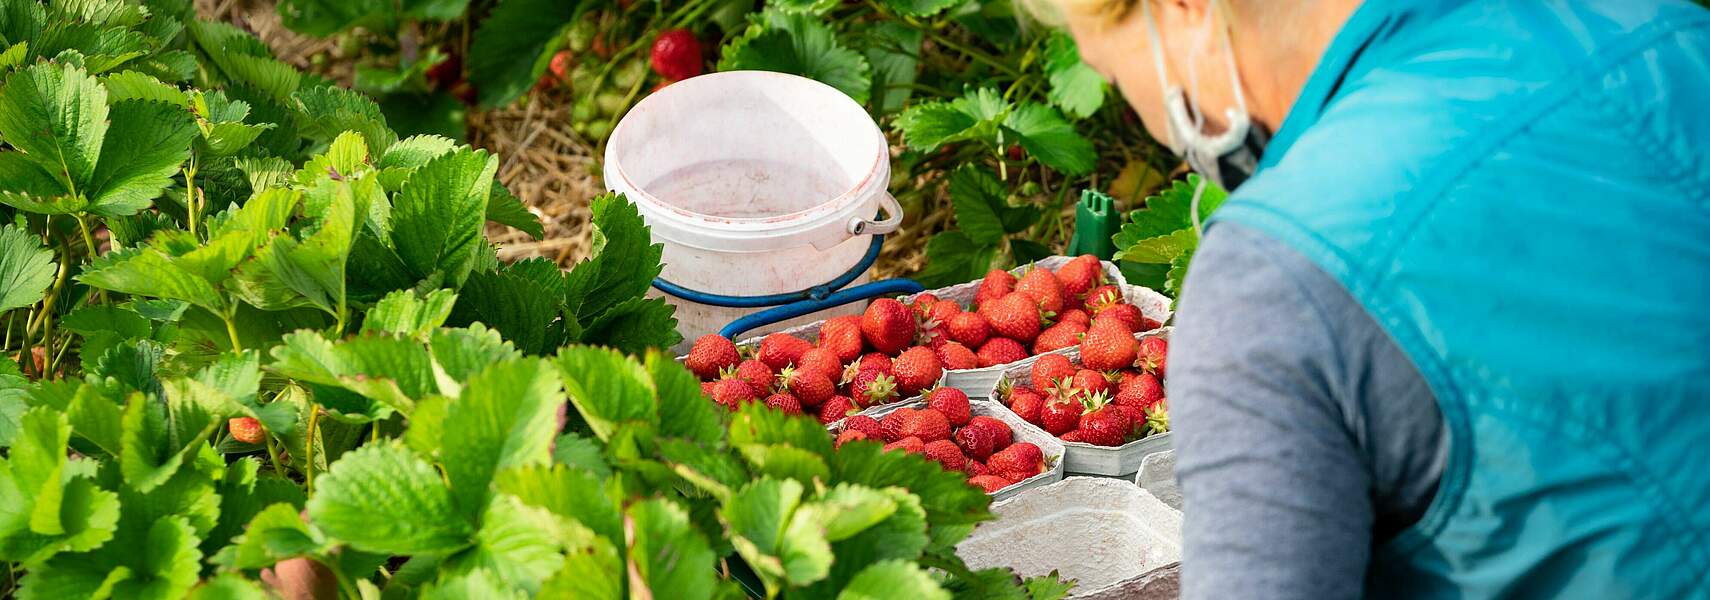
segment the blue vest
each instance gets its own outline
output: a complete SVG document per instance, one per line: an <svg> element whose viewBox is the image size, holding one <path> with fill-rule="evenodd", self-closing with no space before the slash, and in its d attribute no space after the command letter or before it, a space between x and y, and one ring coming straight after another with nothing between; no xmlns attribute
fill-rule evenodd
<svg viewBox="0 0 1710 600"><path fill-rule="evenodd" d="M1372 597L1458 597L1710 598L1710 12L1679 0L1367 0L1338 35L1266 152L1259 172L1236 192L1212 220L1245 223L1291 245L1344 285L1415 363L1436 395L1450 432L1449 457L1434 502L1416 526L1374 550L1367 585Z"/></svg>

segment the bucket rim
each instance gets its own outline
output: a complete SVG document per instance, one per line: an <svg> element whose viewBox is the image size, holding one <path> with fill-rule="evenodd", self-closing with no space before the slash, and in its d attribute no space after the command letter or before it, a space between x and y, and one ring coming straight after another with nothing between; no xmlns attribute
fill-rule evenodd
<svg viewBox="0 0 1710 600"><path fill-rule="evenodd" d="M652 215L686 226L716 226L723 229L753 233L778 231L783 232L820 225L818 219L835 218L839 224L853 206L875 197L873 189L876 184L882 192L889 182L889 145L878 125L854 99L832 86L810 78L772 71L739 70L710 73L678 81L641 99L629 112L636 113L668 94L690 93L693 88L719 80L757 80L774 79L835 95L836 102L845 103L858 114L866 116L865 123L871 129L875 153L865 173L854 185L825 201L794 212L757 217L728 217L695 211L667 202L651 193L631 178L616 156L623 146L628 115L620 121L609 137L605 151L605 166L608 189L627 191L631 201Z"/></svg>

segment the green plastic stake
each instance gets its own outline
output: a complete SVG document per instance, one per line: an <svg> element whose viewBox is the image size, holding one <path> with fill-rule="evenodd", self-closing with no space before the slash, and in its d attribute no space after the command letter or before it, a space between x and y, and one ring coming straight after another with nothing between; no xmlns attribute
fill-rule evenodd
<svg viewBox="0 0 1710 600"><path fill-rule="evenodd" d="M1083 190L1080 200L1077 204L1075 230L1067 248L1067 254L1072 256L1091 254L1108 261L1115 253L1115 247L1112 238L1119 231L1122 219L1116 208L1116 202L1109 196L1095 190Z"/></svg>

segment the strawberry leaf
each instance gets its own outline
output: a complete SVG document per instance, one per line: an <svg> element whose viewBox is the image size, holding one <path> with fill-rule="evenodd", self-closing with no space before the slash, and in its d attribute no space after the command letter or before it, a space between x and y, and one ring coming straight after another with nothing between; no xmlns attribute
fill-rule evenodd
<svg viewBox="0 0 1710 600"><path fill-rule="evenodd" d="M908 16L919 17L929 17L952 7L962 4L966 0L885 0L884 4L897 13Z"/></svg>
<svg viewBox="0 0 1710 600"><path fill-rule="evenodd" d="M577 410L596 436L608 441L621 423L632 421L653 424L659 423L658 405L651 377L643 366L616 351L584 346L572 346L564 349L558 354L557 363L564 386Z"/></svg>
<svg viewBox="0 0 1710 600"><path fill-rule="evenodd" d="M650 348L669 348L683 340L677 329L677 321L674 316L675 307L660 298L644 298L636 297L627 300L609 309L593 320L579 336L580 342L607 346L630 354L639 354Z"/></svg>
<svg viewBox="0 0 1710 600"><path fill-rule="evenodd" d="M509 226L524 232L534 239L538 240L544 238L544 227L539 218L534 214L514 195L503 185L495 180L492 187L486 214L486 220Z"/></svg>
<svg viewBox="0 0 1710 600"><path fill-rule="evenodd" d="M494 481L495 491L514 496L526 504L542 508L567 519L583 524L607 540L622 539L622 518L616 506L603 487L603 481L595 474L557 464L549 467L536 465L499 470Z"/></svg>
<svg viewBox="0 0 1710 600"><path fill-rule="evenodd" d="M190 142L197 136L194 123L182 107L158 102L134 100L113 104L110 114L111 122L97 167L83 193L90 197L91 212L105 216L118 216L134 214L148 206L171 181L172 177L190 156Z"/></svg>
<svg viewBox="0 0 1710 600"><path fill-rule="evenodd" d="M1201 179L1196 173L1177 181L1157 194L1146 198L1143 207L1130 212L1120 231L1113 239L1119 250L1133 245L1140 240L1168 235L1184 229L1191 229L1190 209L1194 191ZM1200 201L1200 213L1202 222L1208 219L1227 197L1227 193L1217 186L1208 184Z"/></svg>
<svg viewBox="0 0 1710 600"><path fill-rule="evenodd" d="M676 503L663 499L651 499L631 505L626 512L626 527L632 525L634 533L628 549L631 574L631 594L685 600L704 600L711 597L715 581L714 563L717 558L705 539L690 520L687 512Z"/></svg>
<svg viewBox="0 0 1710 600"><path fill-rule="evenodd" d="M1074 39L1065 33L1057 32L1049 38L1045 52L1045 72L1050 85L1048 99L1071 118L1082 119L1091 115L1102 106L1106 93L1107 85L1103 77L1081 60Z"/></svg>
<svg viewBox="0 0 1710 600"><path fill-rule="evenodd" d="M1079 175L1091 172L1097 157L1091 142L1076 132L1071 124L1055 109L1046 105L1027 102L1019 105L1005 119L1003 124L1006 130L1016 135L1016 140L1028 154L1047 166L1070 175Z"/></svg>
<svg viewBox="0 0 1710 600"><path fill-rule="evenodd" d="M812 518L818 514L810 510L797 519L803 498L803 485L794 480L767 477L751 482L728 499L719 510L720 517L729 527L732 542L738 552L763 580L770 594L775 594L788 586L805 586L828 576L833 557L823 529Z"/></svg>
<svg viewBox="0 0 1710 600"><path fill-rule="evenodd" d="M998 246L977 243L965 232L952 230L935 234L926 245L927 265L916 278L924 285L938 287L979 279L993 267L997 258Z"/></svg>
<svg viewBox="0 0 1710 600"><path fill-rule="evenodd" d="M1115 255L1115 259L1145 263L1169 263L1176 257L1196 247L1198 240L1198 234L1191 228L1184 228L1166 235L1134 240Z"/></svg>
<svg viewBox="0 0 1710 600"><path fill-rule="evenodd" d="M449 285L461 285L474 267L493 179L498 163L496 158L481 150L461 149L433 159L411 174L394 200L391 236L399 257L421 278L436 272L443 273Z"/></svg>
<svg viewBox="0 0 1710 600"><path fill-rule="evenodd" d="M1170 268L1167 275L1167 280L1163 289L1173 297L1180 296L1194 250L1190 249L1170 260Z"/></svg>
<svg viewBox="0 0 1710 600"><path fill-rule="evenodd" d="M974 139L995 140L998 126L1005 119L1011 108L997 91L991 87L968 91L963 97L948 101L939 101L917 104L903 111L896 120L896 127L910 148L921 151L931 151L946 143Z"/></svg>
<svg viewBox="0 0 1710 600"><path fill-rule="evenodd" d="M83 191L95 173L109 121L108 93L82 68L66 64L40 63L11 74L0 89L0 137L54 177L61 189L74 195Z"/></svg>
<svg viewBox="0 0 1710 600"><path fill-rule="evenodd" d="M576 264L566 275L566 310L585 326L593 324L596 318L618 304L645 294L659 273L663 246L652 242L650 231L640 216L637 208L621 195L605 195L593 200L591 207L594 227L592 257Z"/></svg>
<svg viewBox="0 0 1710 600"><path fill-rule="evenodd" d="M499 495L493 499L482 515L480 528L475 535L474 546L450 557L442 567L442 576L456 576L473 571L487 571L495 574L508 585L534 590L565 562L559 542L563 521L547 510L522 503L515 496Z"/></svg>
<svg viewBox="0 0 1710 600"><path fill-rule="evenodd" d="M523 95L539 76L533 58L539 56L564 27L573 22L590 6L587 1L535 0L502 0L495 5L489 15L481 21L465 63L470 82L476 88L482 107L491 108L506 104Z"/></svg>
<svg viewBox="0 0 1710 600"><path fill-rule="evenodd" d="M918 58L924 37L924 31L896 21L880 21L873 24L862 32L863 53L872 67L872 90L869 97L873 109L879 114L889 114L902 109L913 93L913 85L917 80L919 72Z"/></svg>
<svg viewBox="0 0 1710 600"><path fill-rule="evenodd" d="M769 11L760 18L763 24L724 46L717 68L721 71L752 70L783 72L818 80L843 92L860 103L866 103L872 86L871 69L865 56L839 43L835 32L820 19L812 14Z"/></svg>
<svg viewBox="0 0 1710 600"><path fill-rule="evenodd" d="M550 464L550 447L557 430L554 411L564 400L560 380L548 363L541 359L528 358L494 365L465 381L460 398L448 405L444 420L456 426L446 428L442 433L439 455L455 499L466 515L473 517L487 506L493 473L503 468Z"/></svg>
<svg viewBox="0 0 1710 600"><path fill-rule="evenodd" d="M564 563L555 575L546 581L537 597L546 598L572 598L592 600L619 600L623 598L624 564L610 538L597 535L591 530L575 522L564 523L562 538L567 551Z"/></svg>
<svg viewBox="0 0 1710 600"><path fill-rule="evenodd" d="M31 305L42 299L44 291L53 282L57 266L54 260L54 253L43 245L40 238L21 228L7 225L0 227L0 312Z"/></svg>
<svg viewBox="0 0 1710 600"><path fill-rule="evenodd" d="M544 260L515 263L502 267L498 271L473 273L463 287L456 307L460 320L480 322L496 330L525 353L540 354L560 345L563 340L564 323L558 321L563 303L562 281L554 265L551 279L542 279L531 276L529 265L536 262L551 265Z"/></svg>
<svg viewBox="0 0 1710 600"><path fill-rule="evenodd" d="M887 560L917 560L929 543L926 515L921 506L921 499L901 488L877 489L843 482L825 494L812 508L821 515L832 514L826 521L827 536L834 539L832 549L836 559L828 577L804 590L811 597L830 597L845 586L868 565ZM880 446L876 443L858 443L845 446L840 452L856 446L870 446L876 451ZM842 507L849 507L850 513L837 512Z"/></svg>
<svg viewBox="0 0 1710 600"><path fill-rule="evenodd" d="M720 442L723 426L715 405L707 401L700 389L698 378L667 354L654 350L646 353L644 363L656 390L661 416L660 431L663 435L683 437L711 447Z"/></svg>
<svg viewBox="0 0 1710 600"><path fill-rule="evenodd" d="M837 600L876 600L884 598L905 597L926 600L950 600L950 594L939 586L930 574L913 562L901 560L892 560L873 564L862 571L837 595Z"/></svg>
<svg viewBox="0 0 1710 600"><path fill-rule="evenodd" d="M311 522L332 538L363 551L402 555L447 553L468 547L474 527L458 513L451 493L434 467L401 445L394 442L366 445L346 454L317 479L317 491L306 503Z"/></svg>
<svg viewBox="0 0 1710 600"><path fill-rule="evenodd" d="M86 551L102 544L112 537L118 517L118 499L114 493L98 489L89 478L71 476L66 455L71 426L65 415L44 406L28 410L18 418L19 427L8 457L0 459L0 559L28 564L38 564L61 551Z"/></svg>
<svg viewBox="0 0 1710 600"><path fill-rule="evenodd" d="M325 537L302 520L299 507L289 503L276 503L265 508L253 517L243 534L238 536L233 543L211 558L213 562L229 569L256 569L270 567L283 560L300 556L311 556L326 549L327 543Z"/></svg>
<svg viewBox="0 0 1710 600"><path fill-rule="evenodd" d="M372 99L360 93L333 84L295 90L293 97L300 106L304 117L299 123L303 135L313 140L327 142L348 131L358 132L364 139L368 147L376 150L388 148L397 141L397 136L387 125L385 117L380 108Z"/></svg>
<svg viewBox="0 0 1710 600"><path fill-rule="evenodd" d="M462 381L491 364L522 356L520 352L509 342L503 340L499 333L480 324L475 324L468 328L447 329L443 328L435 330L430 334L429 343L430 351L435 362L448 377L455 381Z"/></svg>

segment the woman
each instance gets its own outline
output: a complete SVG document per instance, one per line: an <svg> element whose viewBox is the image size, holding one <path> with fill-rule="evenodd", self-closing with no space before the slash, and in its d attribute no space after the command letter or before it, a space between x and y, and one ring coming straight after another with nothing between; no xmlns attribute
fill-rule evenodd
<svg viewBox="0 0 1710 600"><path fill-rule="evenodd" d="M1150 129L1203 175L1235 190L1209 222L1181 299L1169 381L1186 506L1183 590L1187 598L1455 596L1710 597L1710 404L1710 12L1678 0L1485 1L1453 0L1057 0L1048 10L1070 28L1086 61L1119 87Z"/></svg>

